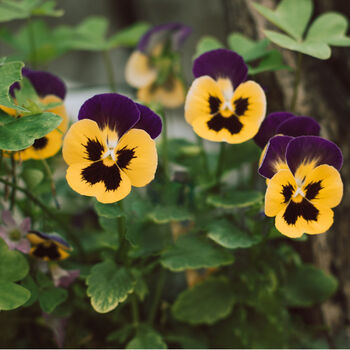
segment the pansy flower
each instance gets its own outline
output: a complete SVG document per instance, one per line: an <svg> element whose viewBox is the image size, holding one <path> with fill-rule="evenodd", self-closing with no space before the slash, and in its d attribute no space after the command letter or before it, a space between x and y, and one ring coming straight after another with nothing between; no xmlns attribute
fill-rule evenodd
<svg viewBox="0 0 350 350"><path fill-rule="evenodd" d="M31 221L29 217L25 218L21 223L22 224L17 224L10 211L4 210L2 213L2 224L0 227L0 237L5 241L8 246L10 250L16 249L26 254L30 252L30 245L28 240L26 236L29 230L31 225Z"/></svg>
<svg viewBox="0 0 350 350"><path fill-rule="evenodd" d="M181 72L178 52L185 40L191 32L191 28L178 23L170 23L156 26L147 31L139 42L137 49L132 54L127 62L125 74L126 80L131 86L138 88L137 98L144 103L159 103L163 106L169 108L175 108L183 104L185 97L185 90L183 82L179 78Z"/></svg>
<svg viewBox="0 0 350 350"><path fill-rule="evenodd" d="M48 72L31 70L27 68L22 68L22 75L29 80L36 92L42 105L59 104L55 106L47 109L46 112L50 112L58 115L62 118L62 122L57 128L41 138L35 140L33 145L21 151L15 153L15 158L23 160L32 159L45 159L53 156L61 149L63 133L67 130L68 122L68 117L63 103L66 93L66 87L62 80ZM20 117L15 110L4 106L0 106L5 112L15 117ZM10 95L15 99L15 90L20 89L20 84L17 82L10 87Z"/></svg>
<svg viewBox="0 0 350 350"><path fill-rule="evenodd" d="M81 271L77 269L73 270L66 270L62 268L56 263L55 262L51 262L49 267L52 277L55 286L58 287L68 288L79 276Z"/></svg>
<svg viewBox="0 0 350 350"><path fill-rule="evenodd" d="M185 105L185 116L186 120L193 128L196 134L205 139L212 141L233 143L241 143L254 137L258 131L261 124L265 116L266 106L266 101L265 94L261 86L253 81L245 81L247 76L247 68L241 56L227 49L217 49L203 54L194 61L193 68L193 73L196 78L192 84L187 95Z"/></svg>
<svg viewBox="0 0 350 350"><path fill-rule="evenodd" d="M318 234L326 232L333 223L333 213L332 209L340 203L343 193L343 184L339 173L343 160L341 151L334 143L317 136L301 136L296 138L289 136L276 136L269 140L265 156L259 169L259 173L263 176L270 179L265 196L265 215L275 217L276 228L283 234L289 237L296 238L304 234Z"/></svg>
<svg viewBox="0 0 350 350"><path fill-rule="evenodd" d="M69 166L66 175L67 181L71 188L80 194L88 196L94 196L99 202L108 203L119 201L129 194L131 186L143 187L153 180L157 166L157 153L154 139L160 134L162 125L159 117L147 107L135 103L127 97L114 93L96 95L84 103L79 111L78 122L72 125L65 137L63 145L63 158Z"/></svg>
<svg viewBox="0 0 350 350"><path fill-rule="evenodd" d="M38 259L45 261L56 261L63 260L69 257L72 249L68 243L61 237L57 235L51 235L31 230L27 235L28 240L31 244L30 255Z"/></svg>

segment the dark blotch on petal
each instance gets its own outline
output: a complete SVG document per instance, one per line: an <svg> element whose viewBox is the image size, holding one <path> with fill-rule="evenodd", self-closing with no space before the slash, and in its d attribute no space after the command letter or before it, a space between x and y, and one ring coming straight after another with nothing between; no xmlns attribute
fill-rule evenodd
<svg viewBox="0 0 350 350"><path fill-rule="evenodd" d="M307 221L317 221L318 216L319 212L318 209L313 206L308 200L304 199L299 203L296 203L292 201L291 200L287 207L283 216L284 219L288 225L295 225L296 221L297 221L298 217L302 217Z"/></svg>
<svg viewBox="0 0 350 350"><path fill-rule="evenodd" d="M37 139L35 139L33 146L36 150L40 150L45 148L48 143L48 141L47 137L44 136L44 137Z"/></svg>
<svg viewBox="0 0 350 350"><path fill-rule="evenodd" d="M210 113L212 114L216 114L219 110L221 102L221 100L219 98L212 96L209 97L209 101Z"/></svg>
<svg viewBox="0 0 350 350"><path fill-rule="evenodd" d="M95 140L88 138L88 141L86 145L83 146L86 148L87 158L85 158L91 161L96 161L100 160L102 154L104 150L104 147L96 137Z"/></svg>
<svg viewBox="0 0 350 350"><path fill-rule="evenodd" d="M245 113L248 109L249 101L248 103L248 98L240 98L234 101L235 109L235 113L237 116L241 116L245 114Z"/></svg>
<svg viewBox="0 0 350 350"><path fill-rule="evenodd" d="M231 134L232 135L237 134L242 130L243 126L243 125L239 120L237 116L233 115L230 117L226 118L221 115L222 114L216 114L211 120L207 122L208 128L217 132L222 131L220 130L224 129L228 130Z"/></svg>
<svg viewBox="0 0 350 350"><path fill-rule="evenodd" d="M118 150L117 155L118 156L117 161L117 165L122 169L127 169L128 166L133 158L136 158L135 153L135 148L131 149L126 149L128 148L124 147L120 150Z"/></svg>
<svg viewBox="0 0 350 350"><path fill-rule="evenodd" d="M312 182L305 187L306 193L305 197L309 200L315 199L319 192L323 187L321 186L322 180L316 182Z"/></svg>
<svg viewBox="0 0 350 350"><path fill-rule="evenodd" d="M43 259L46 257L50 259L51 260L59 260L61 256L59 252L58 246L52 242L48 244L42 243L36 246L32 253L32 254L37 257Z"/></svg>
<svg viewBox="0 0 350 350"><path fill-rule="evenodd" d="M117 165L109 167L104 164L102 160L91 164L91 165L86 168L82 170L81 175L83 180L92 185L97 184L95 183L103 182L105 186L107 191L115 190L119 187L121 180L120 171Z"/></svg>
<svg viewBox="0 0 350 350"><path fill-rule="evenodd" d="M288 203L289 202L291 198L293 193L294 193L294 187L290 184L286 185L283 185L283 187L282 192L281 192L284 197L284 203Z"/></svg>

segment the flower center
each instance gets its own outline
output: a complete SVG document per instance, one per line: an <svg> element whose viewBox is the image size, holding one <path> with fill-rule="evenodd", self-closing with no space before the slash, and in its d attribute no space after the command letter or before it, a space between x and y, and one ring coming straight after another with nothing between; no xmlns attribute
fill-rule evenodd
<svg viewBox="0 0 350 350"><path fill-rule="evenodd" d="M116 160L115 150L117 146L118 142L117 140L113 140L111 141L107 140L106 145L107 145L107 149L105 153L103 154L102 158L108 160L115 162Z"/></svg>
<svg viewBox="0 0 350 350"><path fill-rule="evenodd" d="M17 229L13 229L13 230L9 232L9 237L11 241L19 241L21 238L21 232Z"/></svg>
<svg viewBox="0 0 350 350"><path fill-rule="evenodd" d="M294 202L300 202L305 197L305 193L302 188L303 184L303 181L299 179L296 179L296 182L297 188L292 197Z"/></svg>

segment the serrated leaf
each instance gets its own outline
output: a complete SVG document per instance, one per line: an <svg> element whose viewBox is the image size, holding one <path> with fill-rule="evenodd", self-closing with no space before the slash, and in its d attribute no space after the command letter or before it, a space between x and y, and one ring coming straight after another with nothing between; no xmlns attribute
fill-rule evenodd
<svg viewBox="0 0 350 350"><path fill-rule="evenodd" d="M288 305L291 306L304 307L308 307L326 300L336 291L338 285L337 281L334 277L311 265L302 265L295 270L288 274L286 282L283 288L283 293Z"/></svg>
<svg viewBox="0 0 350 350"><path fill-rule="evenodd" d="M233 291L233 287L227 278L223 277L216 277L212 278L209 278L203 282L196 285L190 289L186 290L179 295L172 307L172 313L177 320L196 325L199 324L212 324L226 317L231 313L235 300Z"/></svg>
<svg viewBox="0 0 350 350"><path fill-rule="evenodd" d="M268 39L277 45L290 50L299 52L321 59L328 59L331 55L331 51L330 47L326 44L322 42L306 41L297 41L290 37L286 35L276 32L268 30L264 30L265 35L269 38Z"/></svg>
<svg viewBox="0 0 350 350"><path fill-rule="evenodd" d="M0 281L16 282L24 278L28 274L29 270L29 266L27 261L23 254L18 251L14 250L9 250L5 242L0 238Z"/></svg>
<svg viewBox="0 0 350 350"><path fill-rule="evenodd" d="M287 66L283 62L282 56L280 52L276 50L272 50L261 60L257 66L253 67L249 66L248 69L248 74L250 75L254 75L259 73L271 71L275 71L285 69L291 70L291 67Z"/></svg>
<svg viewBox="0 0 350 350"><path fill-rule="evenodd" d="M224 247L229 249L246 248L250 247L256 244L260 241L262 237L246 232L240 230L226 219L223 219L218 221L212 222L207 226L208 237L220 245Z"/></svg>
<svg viewBox="0 0 350 350"><path fill-rule="evenodd" d="M206 52L224 47L224 46L219 40L214 37L210 36L203 36L198 42L196 48L196 52L194 58L196 58Z"/></svg>
<svg viewBox="0 0 350 350"><path fill-rule="evenodd" d="M95 205L95 209L98 215L106 218L111 219L117 218L125 215L123 211L120 206L116 203L110 204L104 204L96 201Z"/></svg>
<svg viewBox="0 0 350 350"><path fill-rule="evenodd" d="M194 269L216 267L224 265L231 265L234 261L234 257L226 250L213 244L208 238L187 234L179 237L173 246L171 246L162 253L161 258L161 263L164 267L174 271L182 271L188 269Z"/></svg>
<svg viewBox="0 0 350 350"><path fill-rule="evenodd" d="M135 47L141 38L150 27L149 23L142 22L138 22L130 26L119 31L115 34L110 37L108 41L108 48L111 49L117 47Z"/></svg>
<svg viewBox="0 0 350 350"><path fill-rule="evenodd" d="M87 294L91 299L91 303L96 312L105 313L111 311L117 307L119 303L124 302L129 294L133 292L136 281L134 277L130 271L124 267L117 266L113 261L108 260L95 265L92 269L90 274L87 279L87 286L88 284Z"/></svg>
<svg viewBox="0 0 350 350"><path fill-rule="evenodd" d="M65 301L68 297L68 293L66 289L61 288L51 287L40 291L39 296L39 303L42 310L46 313L50 313L54 311L56 307Z"/></svg>
<svg viewBox="0 0 350 350"><path fill-rule="evenodd" d="M267 47L269 43L268 39L264 39L260 41L254 41L247 37L239 33L234 32L229 35L228 40L228 44L230 49L236 52L243 57L245 62L249 62L257 59L262 57L267 54L268 50Z"/></svg>
<svg viewBox="0 0 350 350"><path fill-rule="evenodd" d="M330 45L337 46L350 46L350 37L346 35L348 27L348 22L347 18L343 15L339 13L335 12L328 12L317 17L313 22L308 32L306 37L306 41L313 41L322 42Z"/></svg>
<svg viewBox="0 0 350 350"><path fill-rule="evenodd" d="M248 207L262 202L263 196L261 192L255 191L240 191L232 189L227 191L222 195L211 195L207 197L207 203L215 207L227 209L240 208Z"/></svg>
<svg viewBox="0 0 350 350"><path fill-rule="evenodd" d="M163 340L160 334L153 329L152 328L143 326L139 328L135 337L126 345L126 349L167 349L167 346Z"/></svg>
<svg viewBox="0 0 350 350"><path fill-rule="evenodd" d="M32 145L36 139L43 137L56 128L61 123L62 119L61 117L52 113L46 112L44 113L26 116L16 119L13 122L0 126L0 149L12 151L16 151L24 149Z"/></svg>
<svg viewBox="0 0 350 350"><path fill-rule="evenodd" d="M21 306L27 302L31 295L30 291L23 287L19 285L12 282L0 280L0 310L12 310L17 308Z"/></svg>
<svg viewBox="0 0 350 350"><path fill-rule="evenodd" d="M281 0L276 9L272 10L261 5L257 3L253 3L253 5L258 11L262 15L268 20L287 33L297 40L301 39L303 35L307 25L311 17L313 10L313 5L312 0Z"/></svg>
<svg viewBox="0 0 350 350"><path fill-rule="evenodd" d="M174 221L180 221L189 220L192 218L192 214L185 208L172 206L158 206L153 211L148 214L148 218L152 220L154 222L158 224L163 224Z"/></svg>

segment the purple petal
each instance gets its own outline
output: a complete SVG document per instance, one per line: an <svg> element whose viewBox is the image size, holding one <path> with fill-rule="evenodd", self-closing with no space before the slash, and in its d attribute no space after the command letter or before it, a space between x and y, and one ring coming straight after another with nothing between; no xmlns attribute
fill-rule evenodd
<svg viewBox="0 0 350 350"><path fill-rule="evenodd" d="M137 49L143 53L150 54L156 45L161 44L165 44L166 40L170 40L172 45L172 49L175 50L179 48L190 33L192 29L179 23L169 23L155 26L146 32L140 40Z"/></svg>
<svg viewBox="0 0 350 350"><path fill-rule="evenodd" d="M24 219L20 225L20 229L22 233L26 234L30 229L31 225L31 219L28 217Z"/></svg>
<svg viewBox="0 0 350 350"><path fill-rule="evenodd" d="M260 166L258 171L260 175L264 176L266 178L272 178L276 171L276 166L279 164L286 163L286 158L285 158L287 146L293 139L293 137L287 136L276 136L271 138L268 144L264 158Z"/></svg>
<svg viewBox="0 0 350 350"><path fill-rule="evenodd" d="M66 94L66 88L64 82L56 76L48 72L42 71L36 71L26 68L22 68L22 75L30 80L30 81L37 93L40 97L44 97L48 95L54 95L58 97L63 100ZM19 89L20 87L19 82L13 84L10 88L10 92L11 96L14 96L14 89Z"/></svg>
<svg viewBox="0 0 350 350"><path fill-rule="evenodd" d="M279 124L276 130L276 134L280 134L297 137L297 136L310 135L319 136L320 132L320 126L317 121L310 117L302 116L297 116L299 117L290 118Z"/></svg>
<svg viewBox="0 0 350 350"><path fill-rule="evenodd" d="M155 139L161 133L162 127L162 122L160 117L154 112L149 108L143 105L136 103L136 104L140 111L140 120L135 124L134 128L141 129L145 130L151 137L153 139Z"/></svg>
<svg viewBox="0 0 350 350"><path fill-rule="evenodd" d="M193 73L196 79L201 76L207 75L211 77L216 80L219 78L229 78L235 88L244 81L246 80L247 74L248 69L242 57L236 53L232 51L225 49L217 49L205 53L200 56L194 61L193 68Z"/></svg>
<svg viewBox="0 0 350 350"><path fill-rule="evenodd" d="M90 119L96 121L101 130L107 127L112 130L116 130L119 138L139 121L140 117L140 112L135 103L127 97L116 93L107 93L96 95L84 102L80 109L78 116L78 120L85 119Z"/></svg>
<svg viewBox="0 0 350 350"><path fill-rule="evenodd" d="M2 213L2 220L5 225L11 227L16 227L17 225L10 211L8 210L4 210Z"/></svg>
<svg viewBox="0 0 350 350"><path fill-rule="evenodd" d="M78 270L69 270L67 275L60 278L57 286L65 288L67 288L78 278L80 274L80 270L76 269Z"/></svg>
<svg viewBox="0 0 350 350"><path fill-rule="evenodd" d="M289 142L286 152L286 159L289 167L293 175L301 164L314 161L316 166L323 164L327 164L334 167L338 170L341 168L343 161L342 153L339 147L332 142L317 136L300 136Z"/></svg>
<svg viewBox="0 0 350 350"><path fill-rule="evenodd" d="M253 138L256 144L263 149L268 142L270 138L277 134L276 130L277 130L280 124L286 121L295 117L292 113L286 112L275 112L268 115L264 120L261 125L258 134ZM293 136L295 135L285 134L288 135Z"/></svg>
<svg viewBox="0 0 350 350"><path fill-rule="evenodd" d="M28 254L30 250L31 246L30 247L30 242L26 239L22 239L16 243L15 248L25 254Z"/></svg>

